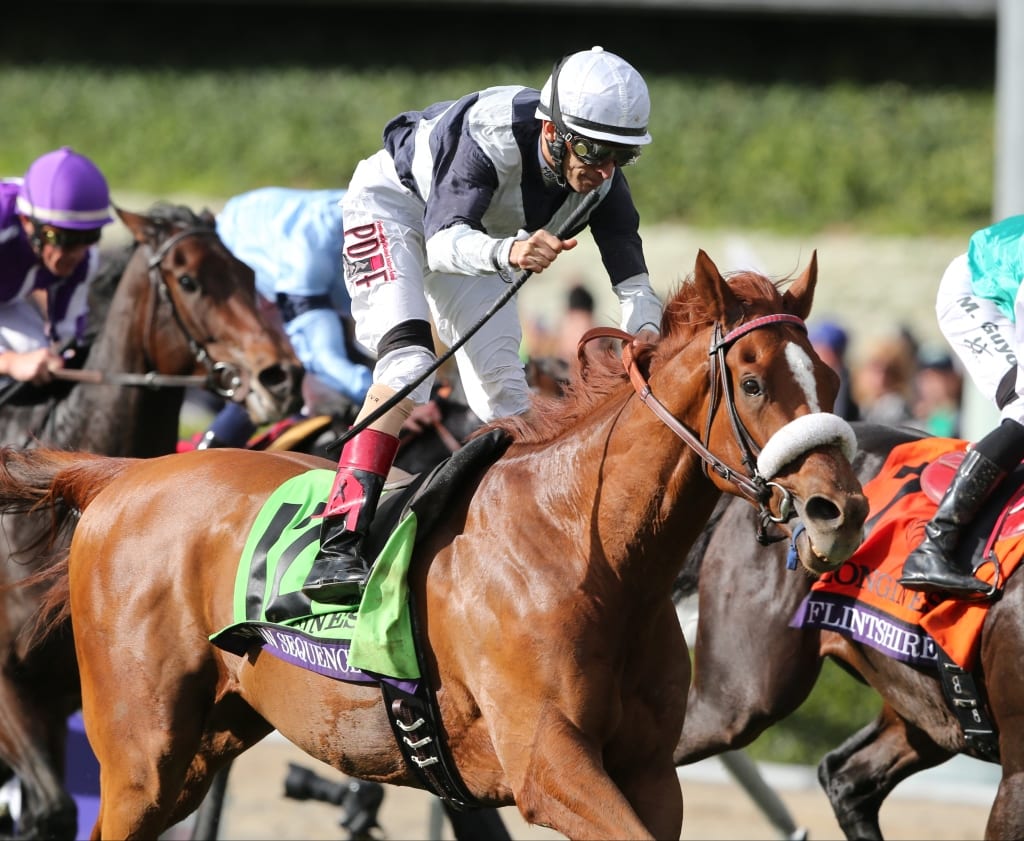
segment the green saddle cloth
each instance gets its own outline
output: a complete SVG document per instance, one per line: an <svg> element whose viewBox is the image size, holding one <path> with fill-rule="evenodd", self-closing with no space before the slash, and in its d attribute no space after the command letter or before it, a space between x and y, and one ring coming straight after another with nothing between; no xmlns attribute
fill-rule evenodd
<svg viewBox="0 0 1024 841"><path fill-rule="evenodd" d="M414 512L406 513L375 561L359 606L344 606L312 601L300 591L319 548L320 516L335 476L334 470L318 469L305 472L285 482L267 500L254 522L236 573L233 603L234 623L209 637L214 644L242 656L255 644L261 644L277 656L320 673L351 681L374 681L381 676L413 681L420 677L412 632L407 575L416 535L417 519Z"/></svg>

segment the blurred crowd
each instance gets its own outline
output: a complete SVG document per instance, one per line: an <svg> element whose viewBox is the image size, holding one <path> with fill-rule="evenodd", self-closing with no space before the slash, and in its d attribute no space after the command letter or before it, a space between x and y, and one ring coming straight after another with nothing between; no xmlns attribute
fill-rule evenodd
<svg viewBox="0 0 1024 841"><path fill-rule="evenodd" d="M846 419L915 427L937 437L963 437L961 427L964 375L959 363L945 346L922 345L908 327L901 327L854 342L847 327L839 319L810 319L809 334L816 351L840 376L841 384L834 411ZM569 361L575 356L579 337L602 321L594 313L594 299L583 278L573 277L568 285L560 314L550 323L524 322L523 358L533 360L553 360L560 363L563 376L567 376Z"/></svg>
<svg viewBox="0 0 1024 841"><path fill-rule="evenodd" d="M856 354L852 353L850 336L846 328L836 320L817 320L809 325L810 338L819 355L839 373L842 383L834 411L848 420L859 420L918 428L932 435L946 437L960 437L964 378L958 362L947 349L922 346L912 332L905 327L864 339Z"/></svg>

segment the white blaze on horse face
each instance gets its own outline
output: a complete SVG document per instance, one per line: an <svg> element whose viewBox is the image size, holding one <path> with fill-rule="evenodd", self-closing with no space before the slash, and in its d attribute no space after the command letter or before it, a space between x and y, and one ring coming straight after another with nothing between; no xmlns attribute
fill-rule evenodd
<svg viewBox="0 0 1024 841"><path fill-rule="evenodd" d="M804 392L808 405L812 412L820 412L821 408L817 395L817 385L814 373L814 365L808 353L797 344L790 342L785 349L785 356L792 372L794 379Z"/></svg>

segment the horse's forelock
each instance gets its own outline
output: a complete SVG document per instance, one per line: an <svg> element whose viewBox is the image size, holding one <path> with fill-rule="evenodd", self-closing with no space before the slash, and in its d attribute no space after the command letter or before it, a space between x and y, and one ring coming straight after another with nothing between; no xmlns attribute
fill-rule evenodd
<svg viewBox="0 0 1024 841"><path fill-rule="evenodd" d="M163 201L158 201L151 206L146 214L150 221L158 225L171 227L178 226L197 228L215 228L215 218L206 208L200 215L187 206Z"/></svg>

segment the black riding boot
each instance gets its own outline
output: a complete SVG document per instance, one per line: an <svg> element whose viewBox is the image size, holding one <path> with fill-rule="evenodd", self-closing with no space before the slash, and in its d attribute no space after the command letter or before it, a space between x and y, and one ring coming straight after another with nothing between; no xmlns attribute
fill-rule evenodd
<svg viewBox="0 0 1024 841"><path fill-rule="evenodd" d="M320 550L302 588L305 595L320 602L347 604L359 602L371 565L362 557L361 546L375 512L385 477L363 471L352 471L352 479L362 486L365 500L350 528L349 523L352 518L346 515L326 516L322 520L320 534Z"/></svg>
<svg viewBox="0 0 1024 841"><path fill-rule="evenodd" d="M925 540L906 558L900 582L907 589L928 592L943 592L955 598L979 598L993 595L991 585L975 577L970 570L959 568L955 555L961 527L972 519L1010 471L1016 468L1024 456L1024 427L1012 420L1005 420L966 454L937 510L925 528Z"/></svg>
<svg viewBox="0 0 1024 841"><path fill-rule="evenodd" d="M397 450L398 441L396 437L371 429L361 432L345 445L340 458L339 467L321 525L319 551L301 591L311 599L325 603L354 604L360 601L362 588L369 573L370 565L362 556L361 547L375 513L385 480Z"/></svg>

